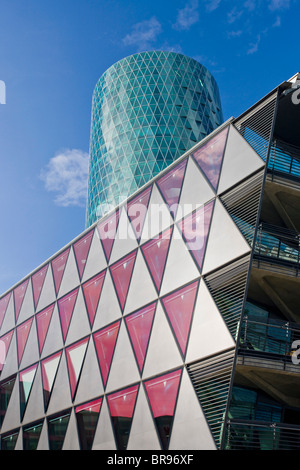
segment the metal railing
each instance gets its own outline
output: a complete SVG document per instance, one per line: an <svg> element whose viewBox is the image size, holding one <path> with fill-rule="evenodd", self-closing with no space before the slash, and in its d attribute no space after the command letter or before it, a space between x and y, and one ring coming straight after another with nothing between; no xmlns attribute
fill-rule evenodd
<svg viewBox="0 0 300 470"><path fill-rule="evenodd" d="M300 148L296 147L286 144L280 141L274 141L271 146L269 159L268 164L268 171L272 173L278 173L288 175L296 178L300 178Z"/></svg>
<svg viewBox="0 0 300 470"><path fill-rule="evenodd" d="M280 228L265 224L260 224L258 228L254 250L254 255L261 257L271 258L282 262L291 263L299 265L300 263L300 238L298 233L281 229Z"/></svg>
<svg viewBox="0 0 300 470"><path fill-rule="evenodd" d="M268 323L250 319L246 316L242 322L239 349L239 353L255 356L263 356L273 358L277 358L281 360L286 360L291 363L292 347L294 341L300 340L300 325L282 321L271 319Z"/></svg>
<svg viewBox="0 0 300 470"><path fill-rule="evenodd" d="M224 449L227 450L300 450L300 426L296 426L279 423L273 423L254 421L231 420L227 423L226 430L226 435Z"/></svg>

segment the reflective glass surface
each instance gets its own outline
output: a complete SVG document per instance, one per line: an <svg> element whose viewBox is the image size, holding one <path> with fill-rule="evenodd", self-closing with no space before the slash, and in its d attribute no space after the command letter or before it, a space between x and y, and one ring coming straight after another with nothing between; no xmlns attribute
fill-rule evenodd
<svg viewBox="0 0 300 470"><path fill-rule="evenodd" d="M93 94L90 151L90 163L86 225L88 227L109 210L127 198L180 156L209 134L222 123L223 119L218 88L214 79L207 69L195 60L178 53L163 51L147 51L124 58L112 66L100 77Z"/></svg>

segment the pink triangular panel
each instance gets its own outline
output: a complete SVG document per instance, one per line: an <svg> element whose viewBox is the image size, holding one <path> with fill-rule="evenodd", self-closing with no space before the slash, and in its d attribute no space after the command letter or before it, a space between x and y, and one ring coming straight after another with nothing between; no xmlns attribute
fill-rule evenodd
<svg viewBox="0 0 300 470"><path fill-rule="evenodd" d="M13 330L8 333L0 338L0 372L2 371L3 367L4 366L8 351L11 341L14 331L15 330Z"/></svg>
<svg viewBox="0 0 300 470"><path fill-rule="evenodd" d="M54 307L54 304L39 312L36 316L37 330L38 334L39 350L41 354L43 348L48 329L52 315Z"/></svg>
<svg viewBox="0 0 300 470"><path fill-rule="evenodd" d="M89 338L85 338L80 341L66 348L66 354L68 369L72 399L74 399L75 394L77 385L80 375L87 345Z"/></svg>
<svg viewBox="0 0 300 470"><path fill-rule="evenodd" d="M171 213L174 218L177 211L177 206L179 199L186 167L187 159L185 159L176 166L170 170L167 174L163 175L157 182L157 184L162 194L164 199L169 207Z"/></svg>
<svg viewBox="0 0 300 470"><path fill-rule="evenodd" d="M116 417L123 418L132 418L134 410L139 385L135 385L125 389L111 394L107 396L107 399L110 412L112 418Z"/></svg>
<svg viewBox="0 0 300 470"><path fill-rule="evenodd" d="M64 271L66 265L70 250L70 248L67 248L64 252L59 255L53 260L52 261L52 267L54 279L56 294L58 293L61 283Z"/></svg>
<svg viewBox="0 0 300 470"><path fill-rule="evenodd" d="M99 235L105 254L108 263L109 260L113 244L117 230L119 218L119 210L104 220L99 222L97 226L98 231Z"/></svg>
<svg viewBox="0 0 300 470"><path fill-rule="evenodd" d="M25 322L18 326L16 331L17 333L17 340L18 360L19 366L24 352L24 351L33 320L33 316Z"/></svg>
<svg viewBox="0 0 300 470"><path fill-rule="evenodd" d="M157 291L159 291L161 284L163 274L167 257L170 242L173 230L173 226L165 231L156 238L149 241L145 244L141 248L147 263L149 269L155 284Z"/></svg>
<svg viewBox="0 0 300 470"><path fill-rule="evenodd" d="M163 298L162 301L167 315L183 355L185 355L187 343L195 302L199 282L197 281L180 289Z"/></svg>
<svg viewBox="0 0 300 470"><path fill-rule="evenodd" d="M99 301L106 272L106 270L100 273L82 285L85 300L87 309L91 327L93 324Z"/></svg>
<svg viewBox="0 0 300 470"><path fill-rule="evenodd" d="M104 386L106 386L108 376L113 355L120 325L120 321L119 321L101 330L94 333L93 336L96 350L99 362L101 373Z"/></svg>
<svg viewBox="0 0 300 470"><path fill-rule="evenodd" d="M83 274L88 255L93 235L94 231L93 230L89 232L83 237L73 245L76 260L78 268L80 279L81 279Z"/></svg>
<svg viewBox="0 0 300 470"><path fill-rule="evenodd" d="M210 139L207 143L194 152L193 156L195 160L215 190L217 189L225 147L228 130L228 126L227 128L220 132L215 136Z"/></svg>
<svg viewBox="0 0 300 470"><path fill-rule="evenodd" d="M11 292L7 294L7 295L0 299L0 327L1 329L2 325L5 315L9 301L11 296Z"/></svg>
<svg viewBox="0 0 300 470"><path fill-rule="evenodd" d="M27 279L20 285L14 289L14 296L15 314L15 318L17 322L19 315L20 311L23 301L27 288L29 280L30 279Z"/></svg>
<svg viewBox="0 0 300 470"><path fill-rule="evenodd" d="M72 316L79 288L77 288L65 296L58 300L58 307L60 316L61 324L63 335L64 341L66 338L67 334Z"/></svg>
<svg viewBox="0 0 300 470"><path fill-rule="evenodd" d="M142 372L147 349L152 325L153 321L154 314L156 307L156 301L150 305L126 317L125 321L128 329L131 340L138 364L141 373Z"/></svg>
<svg viewBox="0 0 300 470"><path fill-rule="evenodd" d="M182 372L181 369L150 380L145 382L145 386L148 397L153 414L154 418L165 416L173 416L176 402L181 375Z"/></svg>
<svg viewBox="0 0 300 470"><path fill-rule="evenodd" d="M32 275L32 284L34 300L34 304L35 308L36 308L44 282L46 274L48 269L48 265L46 265L36 273Z"/></svg>
<svg viewBox="0 0 300 470"><path fill-rule="evenodd" d="M138 241L140 240L145 218L148 208L149 201L152 189L152 186L148 188L129 202L127 205L127 210L128 216L133 228Z"/></svg>
<svg viewBox="0 0 300 470"><path fill-rule="evenodd" d="M110 271L114 282L115 287L122 310L124 309L124 307L131 278L131 276L135 261L136 257L136 250L134 252L128 255L117 262L110 267Z"/></svg>
<svg viewBox="0 0 300 470"><path fill-rule="evenodd" d="M200 270L201 270L205 251L210 224L214 203L213 201L201 207L190 215L183 219L177 224L182 233L185 241L189 250L192 254Z"/></svg>

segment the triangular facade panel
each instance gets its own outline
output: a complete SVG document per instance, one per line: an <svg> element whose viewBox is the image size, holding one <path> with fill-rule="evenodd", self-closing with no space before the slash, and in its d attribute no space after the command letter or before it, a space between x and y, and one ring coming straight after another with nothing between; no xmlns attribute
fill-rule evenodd
<svg viewBox="0 0 300 470"><path fill-rule="evenodd" d="M150 186L140 194L131 200L127 204L127 213L133 229L137 239L139 242L142 232L147 211L152 189L152 186Z"/></svg>
<svg viewBox="0 0 300 470"><path fill-rule="evenodd" d="M81 280L83 275L83 274L88 256L89 251L94 232L95 231L91 230L81 238L81 239L74 243L73 247L77 264L79 276Z"/></svg>
<svg viewBox="0 0 300 470"><path fill-rule="evenodd" d="M82 286L84 296L87 310L91 327L93 326L94 320L96 314L101 293L106 273L106 270L101 272L88 281L85 282Z"/></svg>
<svg viewBox="0 0 300 470"><path fill-rule="evenodd" d="M28 320L17 327L16 331L17 339L18 360L19 365L20 365L23 355L24 351L33 321L33 317Z"/></svg>
<svg viewBox="0 0 300 470"><path fill-rule="evenodd" d="M58 300L58 306L61 324L62 331L64 340L66 340L66 338L69 328L70 323L75 305L79 289L78 288L76 289L65 296Z"/></svg>
<svg viewBox="0 0 300 470"><path fill-rule="evenodd" d="M62 350L50 356L41 361L42 383L43 391L44 403L45 413L47 410L51 394L55 380L60 361L62 354Z"/></svg>
<svg viewBox="0 0 300 470"><path fill-rule="evenodd" d="M117 231L120 214L118 211L98 223L97 228L98 232L103 248L106 258L107 262L109 262L110 257L115 237Z"/></svg>
<svg viewBox="0 0 300 470"><path fill-rule="evenodd" d="M122 311L123 311L125 304L128 290L131 279L131 275L133 270L136 257L136 251L134 251L111 266L110 267L110 271Z"/></svg>
<svg viewBox="0 0 300 470"><path fill-rule="evenodd" d="M47 264L37 272L36 273L32 275L32 287L33 291L34 303L35 308L36 308L38 303L43 286L45 279L49 266L48 264Z"/></svg>
<svg viewBox="0 0 300 470"><path fill-rule="evenodd" d="M90 337L88 337L81 340L74 344L67 347L65 351L68 369L70 385L72 400L74 400L78 382L80 376L83 363L85 356L88 343Z"/></svg>
<svg viewBox="0 0 300 470"><path fill-rule="evenodd" d="M47 308L36 314L36 321L38 338L39 348L40 353L42 352L44 344L53 312L54 308L54 303Z"/></svg>
<svg viewBox="0 0 300 470"><path fill-rule="evenodd" d="M26 279L23 283L16 287L13 292L14 297L15 317L16 323L18 320L19 316L22 305L27 289L29 281L29 279Z"/></svg>
<svg viewBox="0 0 300 470"><path fill-rule="evenodd" d="M52 267L54 282L56 294L58 294L60 287L65 268L68 258L70 250L69 246L64 252L59 254L56 258L53 259L51 263Z"/></svg>
<svg viewBox="0 0 300 470"><path fill-rule="evenodd" d="M157 184L162 194L165 201L169 208L173 218L175 218L177 211L177 207L179 200L187 163L187 159L185 159L178 164L178 165L174 167L168 172L159 179L157 180Z"/></svg>
<svg viewBox="0 0 300 470"><path fill-rule="evenodd" d="M118 321L94 333L93 337L98 359L102 378L104 386L106 386L107 381L110 369L112 359L119 331L120 321Z"/></svg>

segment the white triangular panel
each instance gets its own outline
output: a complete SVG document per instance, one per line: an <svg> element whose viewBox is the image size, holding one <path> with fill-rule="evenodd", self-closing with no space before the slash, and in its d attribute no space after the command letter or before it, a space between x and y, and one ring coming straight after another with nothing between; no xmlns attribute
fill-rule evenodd
<svg viewBox="0 0 300 470"><path fill-rule="evenodd" d="M128 253L134 250L138 246L137 243L135 234L128 218L127 213L124 208L121 211L121 213L118 225L117 233L116 233L109 262L111 264L120 259Z"/></svg>
<svg viewBox="0 0 300 470"><path fill-rule="evenodd" d="M92 400L96 397L100 396L104 393L102 381L95 349L93 340L90 338L86 355L83 365L77 390L75 403L80 404L86 401Z"/></svg>
<svg viewBox="0 0 300 470"><path fill-rule="evenodd" d="M41 374L41 370L39 366L36 371L34 380L32 386L28 401L26 407L24 418L22 424L26 424L40 419L44 414L44 404L42 387L41 385L42 381Z"/></svg>
<svg viewBox="0 0 300 470"><path fill-rule="evenodd" d="M149 239L153 238L166 229L172 224L172 219L168 208L162 197L159 192L158 188L154 184L152 191L150 199L147 213L145 219L141 239L142 242Z"/></svg>
<svg viewBox="0 0 300 470"><path fill-rule="evenodd" d="M1 329L1 336L5 334L7 332L11 330L15 327L15 319L14 308L13 291L10 296L9 302L7 308L3 322Z"/></svg>
<svg viewBox="0 0 300 470"><path fill-rule="evenodd" d="M20 365L20 369L23 369L31 365L39 360L39 353L37 337L37 331L36 326L35 319L33 318L29 334L27 339L22 358Z"/></svg>
<svg viewBox="0 0 300 470"><path fill-rule="evenodd" d="M74 409L72 409L65 436L64 442L62 448L62 450L80 450L80 446L78 436L77 426L75 414L74 413Z"/></svg>
<svg viewBox="0 0 300 470"><path fill-rule="evenodd" d="M43 425L39 440L37 448L37 450L49 450L48 432L46 419L45 418Z"/></svg>
<svg viewBox="0 0 300 470"><path fill-rule="evenodd" d="M192 158L189 158L187 166L186 173L183 184L180 200L177 211L176 217L176 221L178 221L182 218L191 213L196 209L216 196L210 186L194 162Z"/></svg>
<svg viewBox="0 0 300 470"><path fill-rule="evenodd" d="M120 329L118 336L111 366L108 379L106 390L107 393L125 387L127 384L136 382L140 380L140 376L138 370L137 365L127 332L124 322L121 322Z"/></svg>
<svg viewBox="0 0 300 470"><path fill-rule="evenodd" d="M107 265L105 257L99 236L97 228L95 228L94 234L89 251L88 257L86 263L83 275L82 282L84 282L100 272L105 269Z"/></svg>
<svg viewBox="0 0 300 470"><path fill-rule="evenodd" d="M230 348L235 347L235 344L221 314L218 310L203 280L201 280L192 323L189 341L187 349L186 362L190 362L201 359L205 357L219 353Z"/></svg>
<svg viewBox="0 0 300 470"><path fill-rule="evenodd" d="M62 354L55 381L53 387L51 395L47 412L49 416L50 414L58 412L56 411L68 408L72 406L70 387L68 375L67 365L66 363L65 354Z"/></svg>
<svg viewBox="0 0 300 470"><path fill-rule="evenodd" d="M164 274L160 294L163 295L197 278L200 274L185 243L182 238L179 231L175 225L171 241Z"/></svg>
<svg viewBox="0 0 300 470"><path fill-rule="evenodd" d="M1 429L2 434L8 431L20 427L20 411L19 388L19 379L17 375L10 399L9 403Z"/></svg>
<svg viewBox="0 0 300 470"><path fill-rule="evenodd" d="M99 418L93 444L93 450L116 450L116 446L110 417L108 407L106 400L103 400L102 404Z"/></svg>
<svg viewBox="0 0 300 470"><path fill-rule="evenodd" d="M31 280L30 278L28 284L24 297L19 314L17 322L19 324L31 317L35 312L34 305L32 286Z"/></svg>
<svg viewBox="0 0 300 470"><path fill-rule="evenodd" d="M173 424L169 447L169 450L216 450L216 447L208 425L188 375L187 371L183 368L181 383L176 408Z"/></svg>
<svg viewBox="0 0 300 470"><path fill-rule="evenodd" d="M144 389L142 384L139 389L136 405L131 428L129 439L127 447L127 450L161 450L161 449L157 434L153 420L148 404Z"/></svg>
<svg viewBox="0 0 300 470"><path fill-rule="evenodd" d="M116 293L113 284L109 270L107 270L105 277L99 302L93 326L93 331L95 331L118 319L122 316Z"/></svg>
<svg viewBox="0 0 300 470"><path fill-rule="evenodd" d="M18 370L17 349L16 334L16 330L13 334L8 352L4 366L0 377L1 381L6 378L9 377L14 374Z"/></svg>
<svg viewBox="0 0 300 470"><path fill-rule="evenodd" d="M90 326L87 314L84 300L82 291L83 290L79 289L71 320L70 323L68 333L66 339L66 346L90 334Z"/></svg>
<svg viewBox="0 0 300 470"><path fill-rule="evenodd" d="M67 261L62 278L60 288L58 294L58 298L63 296L78 286L80 283L76 261L73 249L70 249L69 255Z"/></svg>
<svg viewBox="0 0 300 470"><path fill-rule="evenodd" d="M157 299L157 293L145 262L142 254L140 249L137 254L136 260L128 293L124 311L124 315L132 312Z"/></svg>
<svg viewBox="0 0 300 470"><path fill-rule="evenodd" d="M49 326L42 353L42 358L44 358L63 348L64 345L63 340L61 327L58 310L57 304L56 304L53 311L51 320Z"/></svg>
<svg viewBox="0 0 300 470"><path fill-rule="evenodd" d="M23 450L23 438L22 433L20 428L18 436L14 449L15 451L19 451Z"/></svg>
<svg viewBox="0 0 300 470"><path fill-rule="evenodd" d="M36 312L38 312L42 310L52 303L56 300L56 297L52 270L51 265L50 263L44 280L44 281L37 306Z"/></svg>
<svg viewBox="0 0 300 470"><path fill-rule="evenodd" d="M205 274L251 251L249 246L220 201L216 199L207 245L202 273Z"/></svg>
<svg viewBox="0 0 300 470"><path fill-rule="evenodd" d="M223 161L218 190L219 194L228 189L245 178L264 166L264 162L253 149L250 145L240 134L232 124L230 127Z"/></svg>
<svg viewBox="0 0 300 470"><path fill-rule="evenodd" d="M159 303L155 314L151 336L149 342L143 373L143 379L165 372L167 370L175 368L182 365L182 359L175 341L174 337L160 303Z"/></svg>

